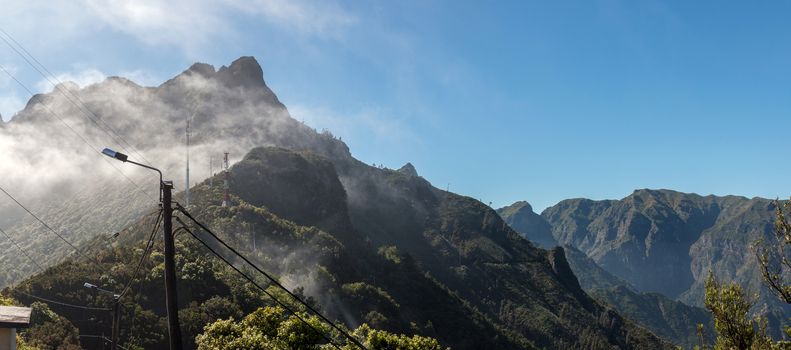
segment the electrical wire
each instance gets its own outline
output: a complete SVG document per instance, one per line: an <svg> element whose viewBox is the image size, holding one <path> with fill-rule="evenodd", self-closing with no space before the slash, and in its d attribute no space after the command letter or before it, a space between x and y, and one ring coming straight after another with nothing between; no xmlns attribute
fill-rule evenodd
<svg viewBox="0 0 791 350"><path fill-rule="evenodd" d="M30 294L23 291L15 290L17 292L32 298L43 301L49 303L67 307L75 308L80 309L98 311L112 311L108 308L103 308L93 307L78 305L57 301L50 299L45 298Z"/></svg>
<svg viewBox="0 0 791 350"><path fill-rule="evenodd" d="M44 268L39 264L37 260L33 259L29 253L24 249L14 240L11 237L8 233L1 228L0 227L0 232L12 243L13 243L20 252L24 255L36 266L37 266L40 272L44 272Z"/></svg>
<svg viewBox="0 0 791 350"><path fill-rule="evenodd" d="M308 322L289 306L278 299L250 277L239 269L229 261L212 248L205 242L201 239L193 232L187 228L185 223L176 216L176 220L183 226L174 231L174 234L180 230L184 230L197 240L212 253L230 267L245 278L248 282L252 284L286 310L312 329L319 334L333 346L337 349L341 349L336 343L325 334L316 328Z"/></svg>
<svg viewBox="0 0 791 350"><path fill-rule="evenodd" d="M72 126L65 122L65 120L45 103L41 104L57 119L65 126L76 135L93 151L102 154L102 153L83 136L75 130ZM131 179L125 174L108 159L102 156L102 159L120 174L124 178L135 186L137 190L147 195L151 195L146 191L138 184ZM0 69L13 80L30 94L32 97L35 93L6 69L4 66L0 65Z"/></svg>
<svg viewBox="0 0 791 350"><path fill-rule="evenodd" d="M78 335L78 337L91 338L95 338L104 340L104 341L112 344L113 343L112 340L104 336L94 335ZM117 347L122 349L123 350L129 350L128 348L124 347L119 344L116 344Z"/></svg>
<svg viewBox="0 0 791 350"><path fill-rule="evenodd" d="M125 287L119 295L118 300L120 300L129 290L132 285L136 279L141 268L144 262L149 255L153 246L155 236L159 228L163 218L163 214L162 210L160 210L155 223L152 230L145 248L131 278L128 282Z"/></svg>
<svg viewBox="0 0 791 350"><path fill-rule="evenodd" d="M0 185L0 190L10 198L20 207L33 217L40 223L59 238L68 245L72 248L81 256L96 264L97 267L99 267L98 263L92 259L88 257L79 249L51 227L37 216L21 203L13 196L9 193Z"/></svg>
<svg viewBox="0 0 791 350"><path fill-rule="evenodd" d="M310 305L302 300L287 288L281 284L278 280L260 268L235 249L227 244L214 233L204 225L198 221L182 206L178 203L176 203L177 209L192 221L212 236L216 240L268 279L275 285L284 291L301 304L314 313L323 320L329 324L356 345L363 349L367 349L358 340L343 330L322 314Z"/></svg>
<svg viewBox="0 0 791 350"><path fill-rule="evenodd" d="M50 71L10 34L0 27L0 37L6 44L10 48L15 52L52 85L54 89L59 92L70 102L84 113L89 120L90 120L106 134L117 141L119 140L131 148L139 156L148 163L149 161L121 136L97 115L89 109L85 103L78 96L56 84L49 78L51 77L56 80L60 85L64 83ZM5 38L6 35L20 49L45 71L49 76L43 72ZM103 125L115 135L115 137L102 128L96 120L101 121ZM122 148L129 153L131 153L128 149L119 143ZM79 101L80 106L72 99L72 97ZM97 119L94 119L87 115L90 114ZM68 92L68 96L64 91Z"/></svg>

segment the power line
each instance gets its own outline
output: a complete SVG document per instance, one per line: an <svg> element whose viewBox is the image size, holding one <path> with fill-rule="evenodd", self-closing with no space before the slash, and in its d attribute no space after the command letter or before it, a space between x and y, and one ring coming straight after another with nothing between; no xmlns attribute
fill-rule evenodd
<svg viewBox="0 0 791 350"><path fill-rule="evenodd" d="M91 111L83 101L78 96L56 84L51 80L49 76L56 80L59 84L64 84L50 71L10 34L0 27L0 32L6 36L45 71L50 75L46 75L23 54L8 41L5 37L1 36L0 37L6 44L10 48L14 51L53 86L54 90L59 92L70 102L84 113L89 120L90 120L106 134L117 141L119 140L127 145L139 156L148 163L151 163L121 136L97 115ZM117 137L112 136L105 130L101 128L96 120L102 121L100 122ZM71 97L76 99L80 102L79 106ZM130 151L122 145L119 145L128 152ZM93 115L96 119L91 118L88 114ZM67 94L62 90L66 90Z"/></svg>
<svg viewBox="0 0 791 350"><path fill-rule="evenodd" d="M0 191L10 198L20 207L33 217L40 223L59 238L68 245L72 248L81 256L87 259L92 262L98 267L98 263L88 257L79 249L51 227L37 216L21 203L13 196L9 193L0 185Z"/></svg>
<svg viewBox="0 0 791 350"><path fill-rule="evenodd" d="M1 228L0 227L0 232L11 242L15 245L18 250L24 255L42 272L44 272L44 268L39 264L37 260L33 259L27 252L27 251L20 246L15 240L13 240L9 234Z"/></svg>
<svg viewBox="0 0 791 350"><path fill-rule="evenodd" d="M339 350L341 349L336 343L325 334L308 322L289 306L278 299L255 281L212 248L205 242L199 238L196 234L187 228L185 223L176 217L177 221L183 225L175 231L183 230L189 233L194 238L197 240L212 253L230 267L270 298L313 330L319 334L334 347Z"/></svg>
<svg viewBox="0 0 791 350"><path fill-rule="evenodd" d="M78 337L85 338L92 338L101 339L105 341L106 342L112 343L112 340L102 335L103 336L97 335L78 335ZM129 350L129 349L120 345L121 344L116 344L117 347L122 349L123 350Z"/></svg>
<svg viewBox="0 0 791 350"><path fill-rule="evenodd" d="M153 246L154 238L163 219L162 210L160 210L156 221L154 225L148 241L139 261L133 273L131 278L125 287L119 295L118 299L120 300L128 291L131 287L137 276L143 264L150 252Z"/></svg>
<svg viewBox="0 0 791 350"><path fill-rule="evenodd" d="M208 233L217 241L251 266L257 271L263 275L275 285L284 291L301 304L314 313L323 320L329 324L356 345L363 349L367 348L355 338L343 330L322 314L310 305L297 296L272 276L260 268L243 255L226 243L204 225L198 221L184 208L180 204L176 203L178 210L186 216L197 225Z"/></svg>
<svg viewBox="0 0 791 350"><path fill-rule="evenodd" d="M25 291L15 290L18 292L29 297L46 302L62 306L74 308L87 310L102 311L112 311L108 308L101 308L85 306L72 304L67 303L53 300L37 296L24 292Z"/></svg>
<svg viewBox="0 0 791 350"><path fill-rule="evenodd" d="M97 147L93 145L83 136L79 133L58 114L45 103L41 104L57 119L65 126L76 135L93 151L101 154ZM140 185L133 181L109 160L102 157L103 160L112 167L128 181L134 185L138 191L140 191L147 195L151 195L147 191L143 190ZM13 80L30 94L32 96L36 94L0 64L0 69Z"/></svg>

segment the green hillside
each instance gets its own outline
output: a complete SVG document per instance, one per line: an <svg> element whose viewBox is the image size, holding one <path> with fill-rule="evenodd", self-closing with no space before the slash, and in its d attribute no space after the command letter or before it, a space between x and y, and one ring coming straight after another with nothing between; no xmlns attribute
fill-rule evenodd
<svg viewBox="0 0 791 350"><path fill-rule="evenodd" d="M453 349L510 348L651 349L670 348L668 344L588 297L579 286L561 249L546 251L534 247L509 228L493 210L472 199L436 190L420 177L391 170L373 168L357 162L341 163L339 167L321 156L275 148L257 148L231 169L232 207L221 208L222 189L204 182L192 189L193 203L189 210L231 244L320 307L328 315L352 328L364 323L393 332L431 336ZM156 218L152 214L121 232L113 242L97 241L93 253L99 261L98 266L84 261L69 260L32 277L5 292L19 300L32 303L29 294L81 304L104 305L107 299L80 288L83 282L93 281L108 289L121 290L130 278L142 250L139 242L146 239ZM219 318L238 317L271 302L212 257L188 235L181 233L177 237L180 306L185 337L193 339L206 323ZM163 345L162 264L158 246L144 267L145 272L124 299L123 343L157 349ZM99 332L108 329L108 319L100 314L86 319L84 311L51 306L85 332ZM363 213L350 196L360 194L343 187L356 174L358 189L369 190L359 198L378 205L368 205Z"/></svg>

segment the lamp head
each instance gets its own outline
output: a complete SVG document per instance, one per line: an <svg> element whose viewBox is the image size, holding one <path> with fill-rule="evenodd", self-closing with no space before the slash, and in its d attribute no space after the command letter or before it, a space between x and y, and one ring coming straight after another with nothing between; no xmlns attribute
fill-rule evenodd
<svg viewBox="0 0 791 350"><path fill-rule="evenodd" d="M101 152L105 155L112 158L125 162L129 159L127 155L113 150L108 148L106 148Z"/></svg>

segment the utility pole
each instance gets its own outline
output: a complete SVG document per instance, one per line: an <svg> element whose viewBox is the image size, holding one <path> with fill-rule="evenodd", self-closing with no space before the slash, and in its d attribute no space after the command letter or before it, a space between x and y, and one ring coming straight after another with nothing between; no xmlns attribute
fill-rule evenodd
<svg viewBox="0 0 791 350"><path fill-rule="evenodd" d="M84 283L84 287L108 294L112 295L113 299L113 315L112 319L111 340L111 350L117 350L118 346L117 345L119 340L120 326L120 301L121 295L115 293L111 291L101 288L94 284L88 283ZM103 337L105 341L107 339Z"/></svg>
<svg viewBox="0 0 791 350"><path fill-rule="evenodd" d="M101 153L109 157L155 171L159 174L160 192L160 206L163 212L163 229L165 272L165 294L168 323L169 338L170 350L181 350L182 348L180 327L178 317L178 310L175 267L175 246L172 225L173 212L172 203L172 195L173 185L172 181L163 181L162 172L158 169L151 166L139 163L128 159L128 155L105 148Z"/></svg>
<svg viewBox="0 0 791 350"><path fill-rule="evenodd" d="M162 182L163 202L162 200L163 211L164 245L165 267L165 281L166 303L168 318L169 341L171 350L181 350L182 347L180 327L178 317L178 308L176 284L175 259L175 248L174 237L172 231L172 220L173 214L172 203L172 191L173 187L172 182Z"/></svg>
<svg viewBox="0 0 791 350"><path fill-rule="evenodd" d="M112 332L111 339L112 343L111 346L111 350L117 350L117 346L119 339L120 317L120 298L115 298L114 302L113 311Z"/></svg>

